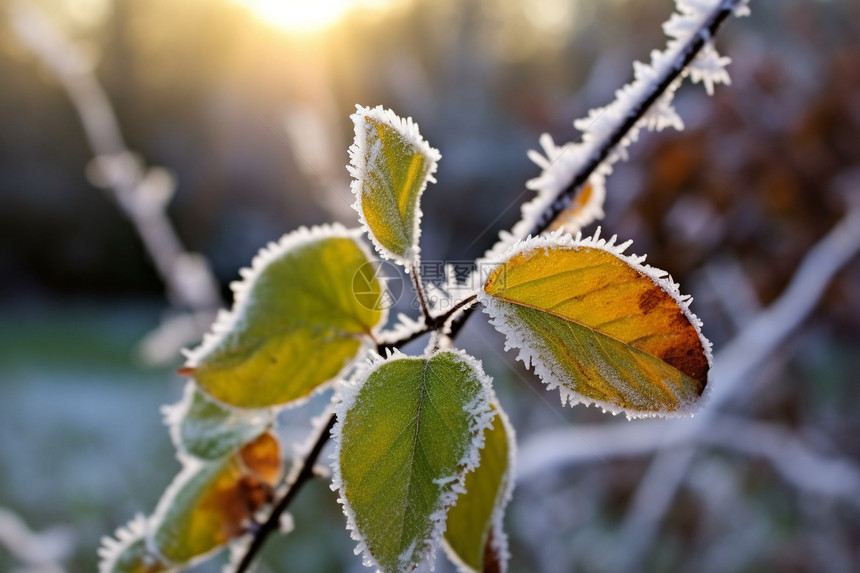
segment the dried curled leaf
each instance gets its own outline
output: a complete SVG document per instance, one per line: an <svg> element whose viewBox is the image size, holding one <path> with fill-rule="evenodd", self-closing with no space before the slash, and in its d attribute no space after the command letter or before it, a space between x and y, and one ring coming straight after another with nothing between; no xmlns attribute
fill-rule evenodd
<svg viewBox="0 0 860 573"><path fill-rule="evenodd" d="M336 225L292 232L259 253L249 270L243 271L244 281L234 284L235 301L232 313L222 315L200 347L189 353L185 373L192 374L201 388L222 402L244 408L260 408L297 402L305 399L339 374L363 348L372 344L372 333L386 320L386 311L376 306L364 305L356 296L353 286L360 276L364 294L381 296L382 288L371 264L372 256L360 241L358 233Z"/></svg>
<svg viewBox="0 0 860 573"><path fill-rule="evenodd" d="M644 257L627 256L622 253L629 244L615 246L615 236L608 242L599 239L599 231L594 238L581 239L555 233L547 237L528 239L511 250L489 277L479 297L496 328L506 335L506 348L520 348L519 357L528 367L530 363L549 388L559 388L563 402L596 404L613 413L624 411L628 417L689 414L695 409L706 386L710 360L710 344L700 332L700 320L689 311L689 297L682 297L664 272L642 264Z"/></svg>
<svg viewBox="0 0 860 573"><path fill-rule="evenodd" d="M348 168L353 177L352 190L356 197L354 207L374 244L382 256L409 265L418 251L421 212L419 201L428 181L435 182L433 177L441 154L421 138L417 125L409 118L404 119L381 107L371 108L356 106L357 110L351 117L355 125L355 140L349 151L351 162Z"/></svg>
<svg viewBox="0 0 860 573"><path fill-rule="evenodd" d="M200 391L193 382L189 381L186 386L183 399L177 404L163 407L166 423L170 426L171 436L178 451L186 455L205 460L214 460L231 454L237 449L257 437L274 423L274 415L270 409L258 410L237 409L218 402L210 398Z"/></svg>
<svg viewBox="0 0 860 573"><path fill-rule="evenodd" d="M355 386L344 390L344 398L337 411L338 422L332 432L336 439L333 487L338 489L352 535L359 543L357 551L364 551L365 565L373 565L386 572L412 571L424 557L432 554L444 528L447 511L463 490L465 475L477 465L479 452L493 416L490 404L493 389L479 362L463 353L447 350L424 357L409 357L396 353L385 360L381 359L361 375Z"/></svg>
<svg viewBox="0 0 860 573"><path fill-rule="evenodd" d="M564 230L569 233L575 233L596 220L604 218L603 205L605 198L605 188L602 182L592 184L587 184L580 189L572 199L570 205L553 220L549 227L550 231Z"/></svg>
<svg viewBox="0 0 860 573"><path fill-rule="evenodd" d="M513 476L515 449L515 436L513 428L499 404L495 401L493 408L495 415L493 425L484 432L485 443L480 453L480 466L466 476L465 485L466 492L459 497L456 503L448 512L444 546L449 557L463 573L492 571L497 572L506 572L509 557L506 534L503 529L504 510L511 497L514 482Z"/></svg>
<svg viewBox="0 0 860 573"><path fill-rule="evenodd" d="M244 534L252 515L268 501L280 475L281 455L277 439L272 433L264 433L230 457L207 464L191 460L166 491L152 519L153 527L151 539L152 546L170 563L184 565L195 562L234 539Z"/></svg>

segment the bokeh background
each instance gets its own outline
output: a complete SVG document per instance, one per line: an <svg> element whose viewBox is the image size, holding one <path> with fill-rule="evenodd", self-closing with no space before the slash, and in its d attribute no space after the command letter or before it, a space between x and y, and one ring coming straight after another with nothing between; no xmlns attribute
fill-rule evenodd
<svg viewBox="0 0 860 573"><path fill-rule="evenodd" d="M672 1L496 0L318 0L311 2L244 0L3 0L0 4L0 490L0 570L93 571L99 539L139 512L149 514L179 467L158 409L181 396L179 345L192 344L219 299L230 302L228 284L261 246L298 226L334 221L355 225L345 168L354 104L383 105L417 120L424 135L443 155L436 180L424 196L424 260L470 261L491 246L498 231L517 221L527 179L539 173L525 156L545 130L563 142L577 137L570 122L607 101L631 76L631 63L664 44L660 25L673 9ZM472 318L459 342L483 360L519 433L524 472L507 515L515 571L860 571L860 354L860 260L850 260L832 277L815 272L783 309L797 324L767 320L766 309L779 299L811 248L852 211L856 236L860 170L860 7L854 0L753 2L753 16L728 22L716 43L731 59L732 84L708 98L700 87L684 86L676 101L687 131L645 135L609 180L604 233L616 233L682 284L718 353L743 336L752 341L778 331L779 344L755 360L713 419L715 431L699 443L675 488L653 488L671 456L689 446L652 446L624 453L637 425L585 408L561 408L557 397L502 350L502 340L479 315ZM269 542L261 571L362 571L333 495L319 479L304 490L294 508L296 532ZM95 155L65 84L38 49L45 37L69 43L53 54L98 81L130 151L109 165ZM183 247L167 285L109 183L137 181L152 222L165 214ZM283 421L284 436L298 440L322 405L318 399ZM815 261L833 262L827 243ZM197 570L217 571L217 559ZM397 310L412 312L406 296Z"/></svg>

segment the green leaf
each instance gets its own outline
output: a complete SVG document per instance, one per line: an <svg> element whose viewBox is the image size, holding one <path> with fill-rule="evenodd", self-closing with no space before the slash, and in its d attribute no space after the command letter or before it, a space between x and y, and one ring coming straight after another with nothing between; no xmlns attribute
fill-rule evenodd
<svg viewBox="0 0 860 573"><path fill-rule="evenodd" d="M174 443L178 450L188 455L205 460L213 460L229 455L261 434L274 423L274 415L270 409L258 410L239 409L221 404L201 392L194 383L189 381L186 386L184 397L179 403L164 407L165 420L169 427Z"/></svg>
<svg viewBox="0 0 860 573"><path fill-rule="evenodd" d="M152 544L168 562L183 565L198 561L231 540L244 534L246 523L267 500L280 475L280 450L276 438L267 432L232 456L213 462L190 460L164 494L152 519L153 523Z"/></svg>
<svg viewBox="0 0 860 573"><path fill-rule="evenodd" d="M115 534L115 538L108 537L102 538L102 545L99 551L100 560L99 565L99 573L168 573L177 570L172 566L164 563L161 558L153 554L147 546L148 521L140 514L127 525L118 529Z"/></svg>
<svg viewBox="0 0 860 573"><path fill-rule="evenodd" d="M705 388L711 359L710 344L700 332L701 321L688 309L690 298L679 295L678 286L666 278L666 273L642 264L644 258L622 254L629 243L619 246L596 237L583 239L555 233L545 238L532 238L514 247L492 272L478 296L495 327L506 336L506 348L520 348L519 359L533 367L550 389L559 388L563 402L594 404L614 413L625 412L628 417L688 415L694 411Z"/></svg>
<svg viewBox="0 0 860 573"><path fill-rule="evenodd" d="M356 196L354 207L378 251L384 258L390 258L409 266L418 251L421 212L419 202L428 181L432 181L441 154L421 138L417 125L409 118L403 119L379 106L373 109L357 106L357 112L351 116L355 125L355 140L349 151L351 160L350 173L355 178L351 188Z"/></svg>
<svg viewBox="0 0 860 573"><path fill-rule="evenodd" d="M343 401L338 407L338 421L333 431L336 441L333 488L338 488L353 538L357 540L368 564L376 563L382 571L411 571L420 560L433 552L443 530L447 510L462 491L465 475L476 465L485 430L492 420L490 380L483 372L479 362L463 353L445 350L428 357L406 357L398 352L385 361L381 359L359 378L355 386L345 388Z"/></svg>
<svg viewBox="0 0 860 573"><path fill-rule="evenodd" d="M480 454L480 466L466 476L465 485L466 493L462 494L448 513L446 530L444 535L446 552L462 572L505 571L508 557L507 541L502 522L506 505L510 499L513 482L512 476L515 445L514 431L497 401L493 406L495 416L493 426L484 431L485 442Z"/></svg>
<svg viewBox="0 0 860 573"><path fill-rule="evenodd" d="M251 269L243 272L244 282L234 283L235 301L232 313L223 315L200 347L191 352L184 373L192 374L202 389L224 403L246 408L260 408L303 400L337 376L363 348L372 345L372 333L386 320L386 311L358 300L352 288L356 281L362 283L362 291L381 294L382 286L375 276L371 255L359 240L358 233L338 226L299 230L283 237L278 244L271 244L256 257Z"/></svg>

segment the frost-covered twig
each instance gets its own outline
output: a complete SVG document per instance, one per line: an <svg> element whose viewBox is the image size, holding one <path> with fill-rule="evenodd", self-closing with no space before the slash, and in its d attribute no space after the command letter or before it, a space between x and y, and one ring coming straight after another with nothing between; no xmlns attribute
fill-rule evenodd
<svg viewBox="0 0 860 573"><path fill-rule="evenodd" d="M603 214L602 204L605 193L604 181L617 161L626 157L628 148L637 138L642 129L660 130L666 127L683 128L683 122L672 106L674 95L684 78L689 76L694 82L703 82L710 95L715 83L729 83L729 77L725 69L730 60L719 55L713 46L713 37L730 15L744 16L748 14L748 0L677 0L678 10L662 26L670 38L665 50L652 52L650 64L634 62L635 80L616 92L616 99L605 107L591 110L588 117L575 121L574 126L583 131L582 141L557 146L547 133L542 136L540 142L546 156L533 151L528 156L543 169L540 176L528 182L527 186L537 192L537 196L522 206L522 218L508 231L501 231L498 242L485 254L484 259L492 263L517 241L543 233L569 208L577 195L587 185L591 185L590 198L575 217L575 225L565 229L573 234ZM467 310L455 318L451 327L452 336L457 334L471 313Z"/></svg>
<svg viewBox="0 0 860 573"><path fill-rule="evenodd" d="M534 152L529 156L544 169L541 176L529 182L529 187L538 191L538 197L523 206L523 218L510 233L502 236L502 243L542 233L571 203L577 192L587 184L592 185L592 195L602 203L605 177L611 173L613 164L627 156L626 148L635 141L642 129L683 128L683 122L672 106L674 94L687 75L695 82L702 81L710 95L715 83L729 83L729 77L724 68L731 60L718 55L712 44L713 37L730 14L747 15L747 0L677 0L678 10L662 27L670 39L665 50L652 52L650 64L634 62L635 80L616 92L616 99L607 106L590 111L589 116L573 123L583 131L582 142L556 146L547 134L540 140L547 157ZM592 208L592 220L602 213L602 204ZM579 220L578 227L587 224L591 220Z"/></svg>
<svg viewBox="0 0 860 573"><path fill-rule="evenodd" d="M108 97L93 72L92 65L77 46L67 39L45 14L31 4L17 3L10 8L12 28L20 41L36 56L62 86L80 118L89 144L95 157L88 171L95 182L109 190L113 199L133 225L167 288L169 298L177 305L191 311L189 317L198 327L193 339L180 341L176 351L202 334L212 321L214 311L221 306L219 286L203 257L185 250L166 214L166 206L173 192L174 182L165 170L158 168L143 169L135 155L125 145L116 117Z"/></svg>

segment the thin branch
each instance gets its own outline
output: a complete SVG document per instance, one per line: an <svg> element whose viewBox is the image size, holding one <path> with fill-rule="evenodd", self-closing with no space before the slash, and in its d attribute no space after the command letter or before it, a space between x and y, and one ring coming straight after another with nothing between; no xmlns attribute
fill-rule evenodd
<svg viewBox="0 0 860 573"><path fill-rule="evenodd" d="M422 315L425 319L425 323L430 327L434 327L434 319L428 305L425 291L419 268L420 266L420 260L416 257L411 267L407 269L411 277L413 285Z"/></svg>
<svg viewBox="0 0 860 573"><path fill-rule="evenodd" d="M249 570L256 556L269 536L280 528L280 521L281 517L305 483L314 477L314 468L317 460L329 438L336 421L336 416L332 414L304 461L301 469L293 481L289 485L284 495L273 508L268 518L256 531L253 538L237 568L235 573L243 573Z"/></svg>
<svg viewBox="0 0 860 573"><path fill-rule="evenodd" d="M477 300L477 293L474 293L464 298L452 306L453 307L443 314L437 317L438 322L443 325L449 321L459 310L466 308L466 310L472 307Z"/></svg>

